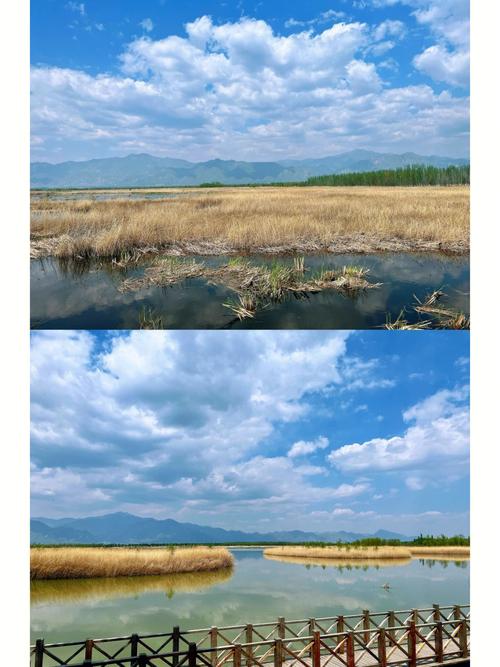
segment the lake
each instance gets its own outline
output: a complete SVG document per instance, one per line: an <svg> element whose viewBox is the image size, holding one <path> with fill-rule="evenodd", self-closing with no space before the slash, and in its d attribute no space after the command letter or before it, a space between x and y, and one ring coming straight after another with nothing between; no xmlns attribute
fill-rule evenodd
<svg viewBox="0 0 500 667"><path fill-rule="evenodd" d="M443 306L469 315L469 258L464 256L457 257L436 253L381 253L377 254L315 255L305 257L305 265L311 272L322 268L339 269L346 265L356 265L369 268L368 281L382 283L381 287L349 295L333 290L327 290L301 298L291 296L258 310L254 318L240 321L223 304L235 297L234 292L222 285L214 285L201 278L192 278L168 287L149 287L124 293L119 290L124 278L141 277L148 263L123 269L113 268L111 264L88 264L62 261L51 258L31 260L31 327L37 329L139 329L141 315L148 312L161 319L163 329L195 328L320 329L364 329L384 326L388 316L393 322L404 308L409 323L428 318L413 311L416 297L423 301L427 295L437 289L444 290ZM229 257L195 257L210 267L228 262ZM253 262L267 264L277 261L260 255L247 258ZM280 258L279 262L292 263L293 257Z"/></svg>
<svg viewBox="0 0 500 667"><path fill-rule="evenodd" d="M435 603L445 606L469 603L469 561L413 560L405 564L373 565L322 563L318 561L288 562L263 557L262 549L234 549L235 566L232 571L151 577L136 577L115 579L40 581L32 582L31 619L31 639L43 638L48 642L77 640L89 637L123 636L135 633L169 632L177 624L182 630L274 620L280 616L296 619L358 613L364 609L383 611L430 607ZM388 590L381 587L386 583L391 586Z"/></svg>

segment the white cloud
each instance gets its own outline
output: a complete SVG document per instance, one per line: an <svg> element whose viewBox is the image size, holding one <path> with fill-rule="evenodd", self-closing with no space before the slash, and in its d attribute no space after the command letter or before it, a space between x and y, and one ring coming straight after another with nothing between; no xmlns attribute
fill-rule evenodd
<svg viewBox="0 0 500 667"><path fill-rule="evenodd" d="M427 27L437 43L432 45L414 57L413 62L416 68L428 75L436 81L443 82L454 86L467 87L469 79L469 42L470 38L469 15L469 0L372 0L374 5L380 7L398 4L406 5L412 9L412 14L419 25Z"/></svg>
<svg viewBox="0 0 500 667"><path fill-rule="evenodd" d="M402 38L406 35L407 30L405 25L402 21L396 20L385 20L376 27L374 31L374 37L377 41L381 41L387 37Z"/></svg>
<svg viewBox="0 0 500 667"><path fill-rule="evenodd" d="M139 24L146 32L150 32L153 30L154 26L153 21L149 18L144 18Z"/></svg>
<svg viewBox="0 0 500 667"><path fill-rule="evenodd" d="M121 73L92 75L75 69L51 67L32 68L32 133L43 140L33 146L33 158L60 160L59 156L80 158L144 151L196 160L213 157L251 159L276 159L338 152L358 147L391 150L400 149L452 153L467 151L468 101L445 92L437 94L428 85L388 88L368 56L369 47L377 44L368 25L360 22L337 23L320 32L304 31L281 37L266 22L245 18L235 23L215 24L205 15L186 25L186 37L172 35L154 41L148 35L129 43L121 57ZM396 40L397 22L377 26L377 32ZM388 48L381 41L378 48Z"/></svg>
<svg viewBox="0 0 500 667"><path fill-rule="evenodd" d="M468 85L470 62L469 52L459 50L450 52L447 48L440 45L435 45L430 47L414 58L414 63L417 68L430 76L435 80L444 82L453 85L466 87Z"/></svg>
<svg viewBox="0 0 500 667"><path fill-rule="evenodd" d="M329 441L327 437L321 436L313 441L298 441L293 444L288 453L288 457L294 457L303 456L328 447Z"/></svg>
<svg viewBox="0 0 500 667"><path fill-rule="evenodd" d="M51 496L53 505L66 513L70 490L62 492L66 471L79 478L69 485L79 488L78 504L104 509L140 507L142 512L169 514L182 511L187 500L197 501L204 510L226 503L249 503L256 508L267 502L297 507L334 498L361 495L367 484L341 484L317 487L307 480L329 472L324 467L295 464L292 457L259 455L256 450L272 435L275 423L292 421L308 413L304 395L340 381L339 363L345 352L347 333L253 332L236 332L231 338L220 332L136 332L112 338L102 352L96 353L94 337L87 332L35 333L32 338L32 447L34 503ZM329 440L319 437L314 446L324 448Z"/></svg>
<svg viewBox="0 0 500 667"><path fill-rule="evenodd" d="M376 438L365 442L346 445L330 453L328 459L338 470L356 472L364 471L417 470L427 467L432 473L432 466L445 461L452 471L467 464L469 453L469 411L465 401L467 394L466 390L442 390L408 409L403 415L404 420L412 423L402 436L395 436L391 438ZM410 476L407 481L408 486L414 489L423 482L418 478Z"/></svg>

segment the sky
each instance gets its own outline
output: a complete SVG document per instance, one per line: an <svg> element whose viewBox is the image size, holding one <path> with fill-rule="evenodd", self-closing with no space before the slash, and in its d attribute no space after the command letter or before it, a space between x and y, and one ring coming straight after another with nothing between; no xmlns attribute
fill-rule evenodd
<svg viewBox="0 0 500 667"><path fill-rule="evenodd" d="M212 159L267 160L320 157L357 149L467 157L469 153L469 0L265 0L184 0L113 0L103 1L31 0L31 43L32 161L56 162L143 153L200 161Z"/></svg>
<svg viewBox="0 0 500 667"><path fill-rule="evenodd" d="M116 332L56 331L31 333L31 514L40 517L90 516L118 511L234 529L268 531L282 529L376 531L383 528L409 535L422 533L469 534L469 333L446 331L407 332L235 331L228 337L224 331L148 331Z"/></svg>

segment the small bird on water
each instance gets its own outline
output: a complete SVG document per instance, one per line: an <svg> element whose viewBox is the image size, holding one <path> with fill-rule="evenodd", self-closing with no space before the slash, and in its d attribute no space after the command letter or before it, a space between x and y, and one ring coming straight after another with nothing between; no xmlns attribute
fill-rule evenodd
<svg viewBox="0 0 500 667"><path fill-rule="evenodd" d="M390 585L388 583L384 583L381 587L386 590L389 590L390 589Z"/></svg>

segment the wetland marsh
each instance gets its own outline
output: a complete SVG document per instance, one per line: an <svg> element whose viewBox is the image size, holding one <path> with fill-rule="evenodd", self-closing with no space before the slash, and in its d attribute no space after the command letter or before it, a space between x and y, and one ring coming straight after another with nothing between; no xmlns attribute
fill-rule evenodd
<svg viewBox="0 0 500 667"><path fill-rule="evenodd" d="M271 620L284 615L288 618L308 618L361 612L364 608L374 611L428 607L435 603L444 605L469 603L469 560L412 559L384 562L364 561L316 562L312 559L292 560L264 557L262 549L232 549L236 562L233 570L151 577L100 579L33 581L31 585L31 640L42 637L51 642L101 636L121 636L133 633L167 632L176 624L184 629Z"/></svg>

